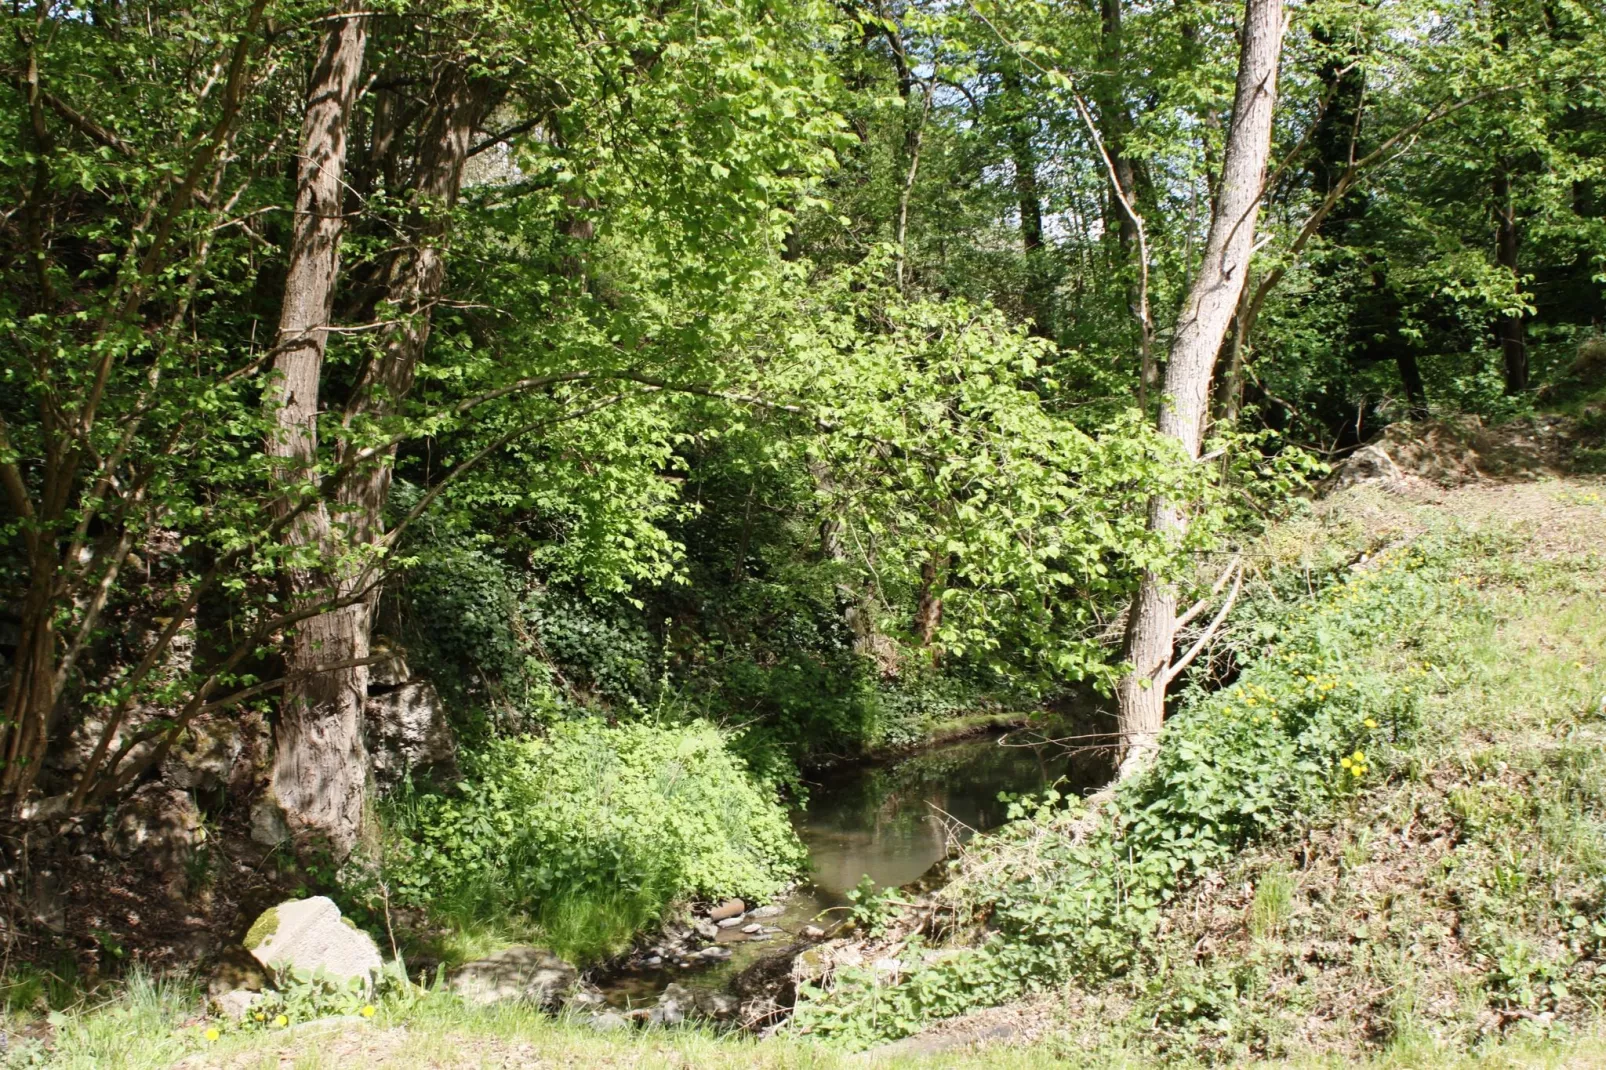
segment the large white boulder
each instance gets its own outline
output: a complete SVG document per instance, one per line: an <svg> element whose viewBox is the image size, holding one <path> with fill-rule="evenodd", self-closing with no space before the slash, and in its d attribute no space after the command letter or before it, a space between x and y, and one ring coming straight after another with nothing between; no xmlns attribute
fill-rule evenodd
<svg viewBox="0 0 1606 1070"><path fill-rule="evenodd" d="M245 947L270 971L306 970L311 973L320 969L329 977L346 982L356 977L371 983L383 961L374 940L343 916L334 902L323 895L306 899L286 901L264 911L252 925L246 936Z"/></svg>

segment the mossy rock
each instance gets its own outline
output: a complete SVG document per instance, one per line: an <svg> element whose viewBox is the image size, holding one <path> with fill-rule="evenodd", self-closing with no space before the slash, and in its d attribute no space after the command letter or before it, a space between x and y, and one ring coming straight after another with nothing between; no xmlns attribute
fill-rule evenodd
<svg viewBox="0 0 1606 1070"><path fill-rule="evenodd" d="M254 951L266 940L275 934L279 927L279 916L277 907L270 907L257 917L249 929L244 939L243 943L246 949Z"/></svg>

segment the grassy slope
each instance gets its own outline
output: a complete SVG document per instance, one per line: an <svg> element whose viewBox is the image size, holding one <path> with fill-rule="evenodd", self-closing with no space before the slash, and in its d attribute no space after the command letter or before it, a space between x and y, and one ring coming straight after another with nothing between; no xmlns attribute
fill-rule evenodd
<svg viewBox="0 0 1606 1070"><path fill-rule="evenodd" d="M1040 1051L1093 1065L1168 1061L1379 1057L1415 1065L1436 1065L1507 1039L1560 1054L1571 1036L1595 1053L1575 1065L1596 1065L1606 977L1606 498L1600 484L1557 481L1471 488L1411 499L1356 489L1325 503L1319 515L1276 532L1265 549L1285 565L1344 558L1359 548L1466 532L1451 578L1468 609L1453 619L1431 619L1351 653L1357 660L1425 693L1419 726L1409 743L1377 753L1378 775L1313 824L1251 848L1189 889L1166 911L1158 940L1133 971L1099 985L1073 986L1033 1005ZM935 1028L961 1036L986 1031L990 1011Z"/></svg>
<svg viewBox="0 0 1606 1070"><path fill-rule="evenodd" d="M1027 1003L946 1023L910 1044L869 1057L871 1066L1151 1065L1155 1060L1256 1059L1311 1065L1606 1067L1606 1034L1601 1033L1601 905L1606 896L1606 504L1600 484L1550 482L1463 490L1415 500L1356 489L1325 504L1324 514L1278 532L1268 549L1288 561L1334 555L1431 530L1472 528L1504 534L1465 560L1459 578L1473 592L1474 610L1455 620L1423 620L1419 628L1362 653L1379 666L1430 683L1423 726L1409 745L1377 756L1379 775L1313 827L1255 847L1185 893L1168 911L1156 951L1135 971L1087 990L1074 986ZM146 988L99 1012L58 1019L56 1063L66 1066L159 1066L190 1052L196 1066L718 1066L827 1067L867 1064L800 1041L723 1040L693 1030L609 1038L515 1011L480 1016L441 998L315 1033L227 1036L211 1045L184 1022L194 1003ZM994 1030L1027 1042L1018 1050L961 1054L960 1047Z"/></svg>

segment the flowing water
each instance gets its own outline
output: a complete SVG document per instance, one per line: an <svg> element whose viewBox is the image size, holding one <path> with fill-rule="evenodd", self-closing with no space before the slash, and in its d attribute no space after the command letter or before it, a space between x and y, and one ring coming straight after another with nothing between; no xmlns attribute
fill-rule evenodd
<svg viewBox="0 0 1606 1070"><path fill-rule="evenodd" d="M807 879L777 904L779 915L744 920L743 925L720 931L718 943L732 954L726 962L680 965L670 960L657 967L636 967L612 977L601 989L610 1004L619 1007L650 1005L668 983L677 982L693 989L721 989L746 967L791 945L807 924L827 925L843 916L849 902L848 894L867 876L880 888L902 886L918 879L946 856L951 845L1004 823L1009 803L999 797L1038 793L1057 784L1061 791L1083 793L1100 787L1110 776L1108 761L1022 731L947 743L895 761L854 766L826 774L810 785L808 806L794 813L794 826L809 852L811 869ZM739 930L754 921L780 932L750 936Z"/></svg>

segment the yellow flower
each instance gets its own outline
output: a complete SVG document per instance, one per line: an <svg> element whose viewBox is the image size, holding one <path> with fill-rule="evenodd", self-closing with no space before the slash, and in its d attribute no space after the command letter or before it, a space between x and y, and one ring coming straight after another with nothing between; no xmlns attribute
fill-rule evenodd
<svg viewBox="0 0 1606 1070"><path fill-rule="evenodd" d="M364 1018L372 1018L376 1012L376 1009L373 1005L369 1004L363 1007L360 1012Z"/></svg>
<svg viewBox="0 0 1606 1070"><path fill-rule="evenodd" d="M1356 777L1363 775L1365 767L1360 765L1351 766L1350 772Z"/></svg>
<svg viewBox="0 0 1606 1070"><path fill-rule="evenodd" d="M1356 750L1351 757L1354 762L1359 763L1364 762L1365 758L1364 754L1361 750Z"/></svg>
<svg viewBox="0 0 1606 1070"><path fill-rule="evenodd" d="M1339 762L1340 766L1346 769L1352 768L1352 759L1348 757L1344 757Z"/></svg>
<svg viewBox="0 0 1606 1070"><path fill-rule="evenodd" d="M205 1039L210 1042L214 1042L218 1040L220 1036L220 1032L218 1028L214 1027L209 1027L204 1034Z"/></svg>
<svg viewBox="0 0 1606 1070"><path fill-rule="evenodd" d="M275 1018L275 1025L282 1027L289 1025L289 1020L287 1016L282 1013Z"/></svg>
<svg viewBox="0 0 1606 1070"><path fill-rule="evenodd" d="M1378 722L1374 719L1369 717L1364 720L1364 725L1369 729L1376 729L1378 726Z"/></svg>

